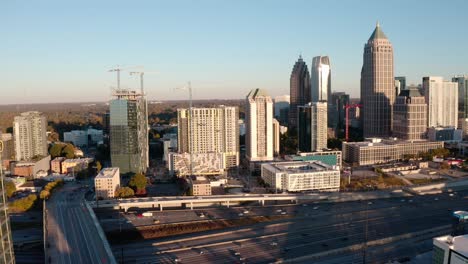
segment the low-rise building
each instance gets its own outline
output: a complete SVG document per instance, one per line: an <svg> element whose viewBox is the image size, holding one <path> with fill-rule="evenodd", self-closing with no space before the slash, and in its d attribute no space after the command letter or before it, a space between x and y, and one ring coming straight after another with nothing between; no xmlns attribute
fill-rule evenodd
<svg viewBox="0 0 468 264"><path fill-rule="evenodd" d="M434 141L441 141L446 142L448 143L453 142L457 143L462 141L463 137L463 130L461 129L457 129L454 127L431 127L427 129L428 138L429 140Z"/></svg>
<svg viewBox="0 0 468 264"><path fill-rule="evenodd" d="M67 159L62 162L61 169L61 173L64 174L71 173L75 173L77 172L88 168L90 163L94 161L92 158L83 158L81 159Z"/></svg>
<svg viewBox="0 0 468 264"><path fill-rule="evenodd" d="M362 142L343 142L342 151L344 161L360 166L367 165L381 164L393 161L405 159L405 155L417 155L423 152L427 152L434 149L443 148L444 146L444 142L434 142L426 140L422 140L406 141L404 140L372 138Z"/></svg>
<svg viewBox="0 0 468 264"><path fill-rule="evenodd" d="M67 159L64 157L57 157L51 161L51 172L54 173L61 173L62 162Z"/></svg>
<svg viewBox="0 0 468 264"><path fill-rule="evenodd" d="M268 185L278 190L289 191L293 192L313 190L322 191L339 191L340 185L340 173L339 168L335 166L331 166L319 161L293 161L289 162L277 162L262 164L261 171L261 177Z"/></svg>
<svg viewBox="0 0 468 264"><path fill-rule="evenodd" d="M449 236L444 236L433 238L433 251L432 264L457 264L468 263L468 235L454 236L447 235Z"/></svg>
<svg viewBox="0 0 468 264"><path fill-rule="evenodd" d="M29 179L36 179L45 176L49 173L51 157L47 156L39 158L29 161L24 161L14 162L12 165L12 175L25 177Z"/></svg>
<svg viewBox="0 0 468 264"><path fill-rule="evenodd" d="M64 142L70 142L79 147L85 147L89 145L87 144L99 144L103 142L103 130L99 130L91 128L86 129L88 130L75 130L68 132L64 132L63 134Z"/></svg>
<svg viewBox="0 0 468 264"><path fill-rule="evenodd" d="M212 194L210 181L205 177L197 176L192 176L188 178L188 182L190 190L190 193L194 196L207 196Z"/></svg>
<svg viewBox="0 0 468 264"><path fill-rule="evenodd" d="M177 150L177 134L173 133L167 133L166 135L165 133L162 139L163 143L163 150L164 152L163 157L163 161L166 161L166 163L169 159L169 153L174 152Z"/></svg>
<svg viewBox="0 0 468 264"><path fill-rule="evenodd" d="M97 199L105 199L114 198L116 190L120 187L120 171L118 167L113 167L111 168L106 168L102 169L100 173L95 177L95 189Z"/></svg>
<svg viewBox="0 0 468 264"><path fill-rule="evenodd" d="M182 153L169 153L168 160L167 164L170 174L179 176L179 177L191 175L216 175L223 174L225 169L225 157L224 153L216 153L213 152L209 153L200 153L196 154ZM191 171L191 162L193 163L192 173Z"/></svg>
<svg viewBox="0 0 468 264"><path fill-rule="evenodd" d="M313 160L320 161L330 166L338 166L340 169L342 165L342 152L340 151L330 150L332 151L328 151L306 152L299 152L298 155L289 155L285 156L285 159L291 161L311 161Z"/></svg>

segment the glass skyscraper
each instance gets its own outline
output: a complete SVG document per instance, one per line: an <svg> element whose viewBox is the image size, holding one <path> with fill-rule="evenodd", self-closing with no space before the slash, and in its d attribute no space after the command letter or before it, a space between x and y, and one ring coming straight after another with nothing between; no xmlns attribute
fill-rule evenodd
<svg viewBox="0 0 468 264"><path fill-rule="evenodd" d="M298 116L298 107L306 104L311 101L310 88L310 75L306 64L300 55L298 60L295 64L292 71L290 79L290 106L288 126L291 129L297 128Z"/></svg>
<svg viewBox="0 0 468 264"><path fill-rule="evenodd" d="M120 89L113 92L114 99L110 101L110 142L111 162L113 167L119 167L122 174L129 173L144 173L149 166L148 145L148 128L147 103L143 94L135 91Z"/></svg>
<svg viewBox="0 0 468 264"><path fill-rule="evenodd" d="M11 233L11 229L9 221L9 218L7 210L7 199L5 189L3 170L3 166L1 156L3 149L3 143L0 139L0 237L1 241L0 254L0 263L11 264L15 263L15 260L13 248L13 242Z"/></svg>

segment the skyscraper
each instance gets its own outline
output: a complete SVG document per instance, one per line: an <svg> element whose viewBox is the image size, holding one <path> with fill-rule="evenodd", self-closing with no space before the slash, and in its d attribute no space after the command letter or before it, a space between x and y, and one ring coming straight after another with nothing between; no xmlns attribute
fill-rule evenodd
<svg viewBox="0 0 468 264"><path fill-rule="evenodd" d="M12 237L11 230L7 208L7 199L4 180L2 161L2 156L4 148L3 142L0 138L0 237L1 241L0 252L0 263L10 264L14 264L15 262Z"/></svg>
<svg viewBox="0 0 468 264"><path fill-rule="evenodd" d="M320 151L327 148L327 115L328 109L326 102L314 102L303 106L299 106L298 109L299 122L298 125L298 147L300 152L305 152Z"/></svg>
<svg viewBox="0 0 468 264"><path fill-rule="evenodd" d="M311 102L325 102L330 103L331 99L331 70L330 61L328 56L318 56L313 58L312 62L311 71Z"/></svg>
<svg viewBox="0 0 468 264"><path fill-rule="evenodd" d="M225 156L226 168L231 168L239 165L239 140L238 111L238 107L221 106L210 108L192 108L190 115L188 109L178 109L178 149L179 153L189 153L193 154L208 153L223 153Z"/></svg>
<svg viewBox="0 0 468 264"><path fill-rule="evenodd" d="M424 96L422 96L417 88L410 89L406 89L401 91L395 102L393 116L393 136L406 140L416 140L425 138L427 127L427 105Z"/></svg>
<svg viewBox="0 0 468 264"><path fill-rule="evenodd" d="M114 99L110 101L110 142L111 162L113 167L118 167L121 174L130 173L144 173L149 166L148 141L148 127L147 104L145 97L142 93L135 91L123 89L118 89L113 92Z"/></svg>
<svg viewBox="0 0 468 264"><path fill-rule="evenodd" d="M444 81L442 77L437 77L431 76L429 77L423 77L423 89L425 92L425 97L428 109L427 111L428 117L428 121L427 126L430 127L447 126L458 127L458 84L454 82Z"/></svg>
<svg viewBox="0 0 468 264"><path fill-rule="evenodd" d="M345 106L350 103L350 99L349 94L347 94L343 92L334 92L331 96L331 106L329 106L331 109L328 116L328 123L332 125L330 126L335 129L336 132L341 129L345 129Z"/></svg>
<svg viewBox="0 0 468 264"><path fill-rule="evenodd" d="M47 143L47 122L44 115L35 111L31 111L29 112L21 113L21 115L14 118L13 126L14 134L16 160L29 160L36 156L48 156Z"/></svg>
<svg viewBox="0 0 468 264"><path fill-rule="evenodd" d="M463 119L468 118L468 75L459 75L461 76L456 76L452 78L452 82L454 82L458 83L458 117L459 119Z"/></svg>
<svg viewBox="0 0 468 264"><path fill-rule="evenodd" d="M278 156L280 152L280 138L281 134L280 129L280 124L277 119L273 119L273 152L274 156Z"/></svg>
<svg viewBox="0 0 468 264"><path fill-rule="evenodd" d="M310 77L308 69L306 64L300 55L298 60L295 64L292 71L290 78L290 103L289 120L288 125L290 129L297 128L298 106L304 105L311 101L310 88Z"/></svg>
<svg viewBox="0 0 468 264"><path fill-rule="evenodd" d="M273 148L273 103L271 98L267 93L267 92L261 89L254 89L247 95L246 102L246 111L245 115L246 127L246 156L248 160L252 162L257 161L273 160L274 153Z"/></svg>
<svg viewBox="0 0 468 264"><path fill-rule="evenodd" d="M363 57L363 65L361 73L361 101L363 105L363 127L364 137L384 137L389 136L392 130L392 109L395 99L394 73L393 66L393 49L392 45L383 32L377 22L376 28L365 45Z"/></svg>
<svg viewBox="0 0 468 264"><path fill-rule="evenodd" d="M276 96L274 99L274 115L282 125L288 124L288 119L290 103L290 96L288 95L283 95L281 96Z"/></svg>
<svg viewBox="0 0 468 264"><path fill-rule="evenodd" d="M402 76L398 77L395 77L395 95L398 97L401 91L406 89L406 77Z"/></svg>

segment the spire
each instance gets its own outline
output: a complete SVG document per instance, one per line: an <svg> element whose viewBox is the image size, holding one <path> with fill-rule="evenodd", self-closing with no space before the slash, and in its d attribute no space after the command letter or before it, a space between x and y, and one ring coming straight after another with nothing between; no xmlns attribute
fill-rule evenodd
<svg viewBox="0 0 468 264"><path fill-rule="evenodd" d="M381 29L380 25L381 24L377 21L375 29L371 36L370 35L369 41L376 39L387 39L386 35L385 35Z"/></svg>

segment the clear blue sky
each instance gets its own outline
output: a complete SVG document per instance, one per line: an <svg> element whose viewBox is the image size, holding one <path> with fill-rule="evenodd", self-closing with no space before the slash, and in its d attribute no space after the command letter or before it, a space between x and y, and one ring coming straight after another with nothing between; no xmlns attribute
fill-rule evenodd
<svg viewBox="0 0 468 264"><path fill-rule="evenodd" d="M300 52L309 66L314 55L329 55L332 63L332 89L358 96L363 47L378 21L394 46L395 74L407 76L408 83L419 83L423 76L438 75L448 78L456 74L468 73L468 1L412 0L386 1L382 0L356 1L261 0L225 1L218 0L182 1L19 1L3 1L0 5L0 104L44 102L104 101L109 99L110 87L115 85L115 74L106 71L115 65L144 65L146 69L160 72L146 77L146 85L149 98L154 100L185 99L186 93L175 89L191 79L196 99L219 98L244 98L250 89L260 87L268 90L272 96L289 93L289 78L292 67ZM123 87L138 88L137 79L123 72L122 83Z"/></svg>

